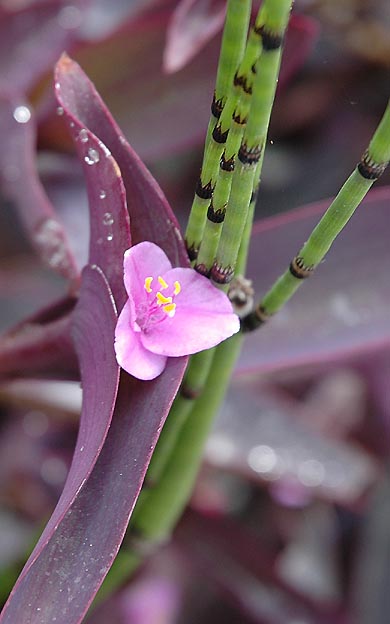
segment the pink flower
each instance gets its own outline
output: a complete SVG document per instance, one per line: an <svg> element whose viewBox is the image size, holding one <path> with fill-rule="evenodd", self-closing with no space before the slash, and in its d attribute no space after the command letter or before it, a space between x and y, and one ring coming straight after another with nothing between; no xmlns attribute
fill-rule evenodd
<svg viewBox="0 0 390 624"><path fill-rule="evenodd" d="M150 242L142 242L128 249L124 255L124 282L129 298L119 316L115 333L115 350L118 364L130 374L142 380L151 380L160 375L166 366L167 358L188 355L213 347L239 331L239 321L226 294L219 290L206 278L189 268L174 268L161 248Z"/></svg>

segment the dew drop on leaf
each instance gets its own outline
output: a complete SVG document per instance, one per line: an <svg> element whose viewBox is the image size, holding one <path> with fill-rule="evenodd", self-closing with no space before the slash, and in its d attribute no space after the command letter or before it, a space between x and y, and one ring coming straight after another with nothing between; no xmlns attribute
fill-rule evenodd
<svg viewBox="0 0 390 624"><path fill-rule="evenodd" d="M15 120L19 123L27 123L31 118L31 113L30 109L26 106L24 105L20 105L15 108L13 112L13 116Z"/></svg>
<svg viewBox="0 0 390 624"><path fill-rule="evenodd" d="M86 155L84 159L87 164L92 166L93 165L99 162L100 158L99 152L95 149L93 148L89 148L88 150L88 154Z"/></svg>

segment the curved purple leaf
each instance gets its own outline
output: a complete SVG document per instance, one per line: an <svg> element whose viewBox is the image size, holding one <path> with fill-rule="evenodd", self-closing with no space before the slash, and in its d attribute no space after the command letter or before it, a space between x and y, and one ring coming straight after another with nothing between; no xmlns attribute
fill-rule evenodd
<svg viewBox="0 0 390 624"><path fill-rule="evenodd" d="M167 30L167 40L163 60L163 68L168 74L179 70L185 66L197 53L223 26L226 10L226 2L222 0L181 0L174 11Z"/></svg>
<svg viewBox="0 0 390 624"><path fill-rule="evenodd" d="M50 69L64 48L68 48L74 36L72 24L65 20L66 16L63 9L67 6L63 0L45 0L20 8L9 2L9 8L0 7L0 87L9 93L22 92L26 93L43 74ZM74 10L78 10L75 5Z"/></svg>
<svg viewBox="0 0 390 624"><path fill-rule="evenodd" d="M90 200L91 230L90 257L104 266L115 289L114 294L100 267L92 265L84 271L79 301L72 317L74 343L80 362L84 397L79 437L67 482L56 509L15 587L0 620L3 624L17 621L22 624L56 619L58 623L75 624L80 622L115 558L141 487L152 452L185 370L187 358L170 358L163 374L152 382L146 383L133 379L123 371L118 389L118 369L113 350L116 313L113 295L122 305L124 294L118 271L122 270L123 252L130 242L128 219L120 172L106 145L114 149L122 168L130 199L131 219L135 221L135 231L140 240L148 238L162 245L176 263L188 263L184 245L169 207L153 179L136 156L125 143L92 85L78 67L64 56L57 69L57 90L80 156L84 161ZM113 238L104 242L100 240L106 233L107 222L101 220L99 201L108 200L111 212L110 224ZM112 240L119 244L110 247Z"/></svg>
<svg viewBox="0 0 390 624"><path fill-rule="evenodd" d="M112 421L105 443L97 459L109 423L116 386L117 367L113 350L113 334L116 317L112 297L100 270L92 267L85 270L80 298L75 314L75 340L81 360L84 393L82 423L72 466L64 492L52 517L20 578L0 619L1 623L31 624L35 615L38 621L51 621L55 616L58 623L68 624L80 622L115 557L127 526L128 521L141 487L151 454L183 373L183 358L170 359L166 371L152 383L144 383L123 374L121 380ZM91 473L93 463L97 458L96 464Z"/></svg>
<svg viewBox="0 0 390 624"><path fill-rule="evenodd" d="M123 307L126 297L123 281L123 257L125 250L131 246L129 215L127 209L125 190L120 169L107 146L101 139L101 133L97 136L90 128L79 109L81 103L89 111L90 105L84 94L71 90L66 83L66 76L73 63L64 56L61 62L64 71L61 77L63 81L56 82L56 90L80 160L83 166L87 187L90 215L89 264L98 264L107 279L118 307Z"/></svg>
<svg viewBox="0 0 390 624"><path fill-rule="evenodd" d="M155 181L142 162L125 140L121 132L93 86L79 66L66 56L63 56L57 65L56 72L57 97L60 104L79 127L87 130L99 138L112 154L120 169L125 187L131 221L131 235L133 245L146 239L154 242L164 250L174 266L188 266L188 259L177 222L165 197ZM86 144L84 158L88 158L88 149Z"/></svg>
<svg viewBox="0 0 390 624"><path fill-rule="evenodd" d="M0 132L2 139L2 149L0 153L0 177L3 191L15 204L29 239L40 257L51 269L55 270L69 279L75 280L79 274L63 227L56 215L39 178L36 167L35 143L36 139L33 114L26 101L20 96L0 96Z"/></svg>
<svg viewBox="0 0 390 624"><path fill-rule="evenodd" d="M343 357L372 350L379 346L390 345L390 321L388 311L390 299L390 250L387 239L388 209L390 197L390 188L386 187L370 193L337 240L324 261L307 284L303 285L290 302L267 324L245 340L239 364L239 369L271 370ZM263 295L273 282L283 271L297 252L327 207L330 202L320 202L279 217L267 219L255 225L251 244L247 275L252 279L257 297Z"/></svg>
<svg viewBox="0 0 390 624"><path fill-rule="evenodd" d="M75 522L83 525L77 513L72 515L74 506L78 507L78 500L102 448L110 424L119 382L119 371L113 348L113 337L117 316L115 306L107 283L100 269L91 267L84 270L80 298L73 316L73 336L79 358L83 388L83 405L79 433L73 460L63 492L57 506L24 569L0 618L0 622L31 622L35 614L38 621L48 621L56 615L59 621L63 607L59 604L61 596L69 606L69 589L62 594L63 584L82 591L82 586L75 583L75 569L79 574L83 568L85 551L92 552L89 544L77 544L77 535L67 535L72 544L65 548L64 543L67 528ZM72 578L66 575L67 566L75 566ZM71 558L69 547L74 554Z"/></svg>

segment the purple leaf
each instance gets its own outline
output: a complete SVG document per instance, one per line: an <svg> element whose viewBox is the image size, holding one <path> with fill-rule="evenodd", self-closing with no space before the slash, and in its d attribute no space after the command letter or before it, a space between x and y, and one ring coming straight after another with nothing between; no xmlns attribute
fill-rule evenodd
<svg viewBox="0 0 390 624"><path fill-rule="evenodd" d="M123 282L123 270L122 263L125 250L129 248L131 244L129 217L126 201L126 195L120 169L104 142L89 129L88 120L83 118L83 113L78 110L80 102L84 103L85 109L89 111L89 102L67 87L65 77L64 84L59 81L55 83L59 101L62 106L79 158L83 165L87 188L90 211L90 231L89 260L90 264L97 264L102 270L107 279L117 303L121 308L126 298ZM61 63L64 71L61 77L65 76L72 65L71 61L63 56Z"/></svg>
<svg viewBox="0 0 390 624"><path fill-rule="evenodd" d="M286 39L281 63L280 76L278 84L278 90L283 89L297 73L310 55L319 35L319 23L313 18L303 15L293 13L289 22L286 35Z"/></svg>
<svg viewBox="0 0 390 624"><path fill-rule="evenodd" d="M68 243L64 229L57 217L40 181L36 167L35 142L35 126L32 112L26 101L22 97L15 96L0 96L0 133L2 137L2 149L0 153L0 178L4 192L15 204L26 232L40 258L50 267L71 280L76 280L78 273L73 255Z"/></svg>
<svg viewBox="0 0 390 624"><path fill-rule="evenodd" d="M222 0L181 0L173 12L168 28L166 46L164 51L163 68L168 74L179 70L185 66L198 52L223 26L226 10L226 3Z"/></svg>
<svg viewBox="0 0 390 624"><path fill-rule="evenodd" d="M55 379L78 379L79 375L77 363L70 335L70 314L75 304L75 299L67 297L41 310L9 330L0 337L0 378L7 379L19 377L41 377Z"/></svg>
<svg viewBox="0 0 390 624"><path fill-rule="evenodd" d="M95 264L84 269L79 300L72 318L74 344L79 357L83 390L83 405L79 436L69 476L57 507L15 587L0 621L27 624L39 612L39 618L47 621L54 618L61 624L75 624L81 621L116 556L143 481L150 457L183 375L188 358L169 358L164 374L152 382L143 383L122 372L118 389L118 369L113 350L116 313L114 298L122 304L124 288L119 278L118 266L122 269L124 248L130 244L130 234L120 171L116 162L107 151L107 146L112 149L123 172L130 204L130 216L137 236L142 240L150 238L162 246L176 263L187 263L184 245L169 207L157 185L129 146L125 143L110 116L93 87L77 65L64 56L57 69L57 90L81 158L84 160L90 204L109 199L113 239L99 242L107 224L103 222L95 205L90 205L91 223L90 257L104 266L115 290L113 294L101 268ZM117 241L117 245L110 247L112 240Z"/></svg>
<svg viewBox="0 0 390 624"><path fill-rule="evenodd" d="M288 304L266 325L246 338L239 364L240 370L251 369L262 371L342 358L374 350L380 346L390 345L390 325L388 311L390 296L390 283L387 277L390 270L390 251L386 237L390 188L384 187L370 193L337 240L325 259L308 283L303 285ZM255 225L251 245L247 275L252 279L257 297L261 297L274 281L285 269L296 254L330 202L320 202L295 211L259 222Z"/></svg>
<svg viewBox="0 0 390 624"><path fill-rule="evenodd" d="M291 501L298 494L299 499L308 500L312 495L345 504L353 504L377 479L378 467L366 452L349 442L326 437L305 423L303 408L298 404L269 394L264 387L259 391L259 378L250 379L245 383L236 383L226 401L207 446L207 457L211 464L243 474L252 480L258 480L291 492ZM312 412L312 421L321 416L317 412Z"/></svg>
<svg viewBox="0 0 390 624"><path fill-rule="evenodd" d="M39 607L41 619L48 621L55 616L59 624L80 622L116 555L141 486L152 451L180 381L183 370L183 359L170 359L165 373L152 383L142 383L126 375L122 376L112 421L105 443L94 468L91 473L109 424L116 387L117 368L113 351L113 334L116 317L112 297L100 269L87 268L84 274L82 290L75 314L75 338L81 360L84 394L82 423L72 466L64 492L53 515L17 584L0 621L6 623L28 624Z"/></svg>
<svg viewBox="0 0 390 624"><path fill-rule="evenodd" d="M72 558L68 549L61 546L67 527L75 521L82 524L77 514L71 515L82 490L86 483L101 450L110 424L119 381L119 368L115 359L112 338L117 317L114 303L104 276L99 269L87 268L84 273L81 293L73 318L73 335L79 358L83 387L83 407L79 433L72 465L62 495L52 516L25 567L11 595L9 605L4 611L0 622L31 622L32 613L40 612L40 617L47 619L56 615L60 618L61 608L59 602L62 593L58 591L66 581L66 558L69 566L76 565L79 573L83 568L85 550L96 554L96 550L91 551L89 544L77 544L77 534L72 536L72 544L68 546L74 554ZM64 600L68 602L69 590L62 594ZM72 582L76 592L82 587ZM59 549L57 557L52 558L55 549ZM31 607L31 597L35 602ZM46 576L45 585L41 585Z"/></svg>
<svg viewBox="0 0 390 624"><path fill-rule="evenodd" d="M165 251L174 266L188 266L188 259L177 222L165 197L155 181L142 162L126 141L92 84L78 65L66 56L63 56L57 65L56 74L57 95L59 103L74 122L96 136L112 154L119 167L125 188L130 216L132 244L137 244L145 239L155 243ZM89 157L87 142L83 148L79 148L85 159ZM101 182L98 188L106 191ZM99 156L101 151L105 149L100 147Z"/></svg>
<svg viewBox="0 0 390 624"><path fill-rule="evenodd" d="M9 93L22 92L26 93L43 74L50 69L64 48L68 48L74 37L72 25L65 20L64 5L63 0L47 0L34 3L23 8L14 7L19 3L8 2L9 8L0 7L0 87Z"/></svg>

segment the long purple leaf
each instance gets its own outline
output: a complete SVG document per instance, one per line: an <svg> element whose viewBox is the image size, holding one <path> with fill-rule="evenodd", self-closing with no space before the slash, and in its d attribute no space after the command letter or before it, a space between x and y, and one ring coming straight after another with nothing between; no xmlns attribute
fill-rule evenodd
<svg viewBox="0 0 390 624"><path fill-rule="evenodd" d="M112 301L107 285L103 288L103 277L99 269L86 269L83 288L75 316L82 371L85 375L82 422L87 421L81 430L76 447L76 453L66 487L57 508L16 586L0 622L22 624L55 621L65 624L80 622L116 555L141 486L151 454L181 378L183 366L182 359L170 359L166 372L152 383L136 381L124 373L121 380L113 417L107 438L93 471L85 473L85 481L82 476L88 462L80 460L81 452L91 446L97 456L108 423L113 391L116 386L112 377L117 369L113 353L112 340L115 317ZM96 383L96 378L102 382L106 375L106 383Z"/></svg>
<svg viewBox="0 0 390 624"><path fill-rule="evenodd" d="M68 624L80 622L115 558L141 487L152 452L185 370L186 358L170 358L163 374L152 382L142 382L122 373L117 394L118 369L113 352L115 315L114 296L122 305L125 291L118 277L122 265L124 247L128 246L130 236L119 167L107 151L107 144L113 148L124 173L127 166L127 193L131 192L130 217L139 240L150 239L161 244L174 262L186 264L185 248L170 209L156 184L132 150L123 142L107 111L90 83L80 69L65 56L57 73L57 90L81 157L84 161L90 202L108 199L111 192L112 239L104 242L99 239L107 232L96 207L90 205L91 223L90 257L102 264L110 276L107 281L100 267L92 265L84 271L80 297L73 318L73 338L80 361L84 398L80 430L72 465L64 491L53 515L14 589L0 621L24 624L54 620ZM97 172L101 161L105 163L98 177ZM74 71L78 80L74 83L71 76ZM109 280L116 291L111 292ZM109 246L113 239L118 245Z"/></svg>
<svg viewBox="0 0 390 624"><path fill-rule="evenodd" d="M6 194L15 204L26 232L31 242L41 259L51 268L71 280L75 280L78 275L74 257L69 245L65 231L54 210L46 194L38 175L36 165L35 143L36 139L33 113L28 104L23 97L15 95L10 96L0 95L0 132L2 139L2 149L0 153L0 178L3 190Z"/></svg>
<svg viewBox="0 0 390 624"><path fill-rule="evenodd" d="M69 586L72 577L66 574L67 566L74 566L80 572L83 568L84 548L96 555L89 545L77 543L78 535L67 534L65 530L75 522L82 526L78 513L72 515L76 497L85 485L101 450L110 424L119 381L119 368L115 359L112 338L117 317L114 303L104 276L99 269L87 268L84 272L81 294L73 318L73 334L79 358L84 391L81 423L75 453L65 487L56 508L23 571L0 618L0 622L40 622L52 620L57 614L59 620L62 608L59 603L62 597L69 606L69 590L62 592L63 585ZM82 586L72 582L76 593ZM66 536L71 540L65 548L64 541ZM76 575L73 569L73 582Z"/></svg>
<svg viewBox="0 0 390 624"><path fill-rule="evenodd" d="M390 324L388 311L390 299L390 283L388 279L390 268L390 250L387 239L388 207L390 196L390 187L385 187L370 193L334 245L309 282L305 283L283 310L245 341L239 364L239 369L274 370L280 368L344 357L372 350L379 346L390 345ZM320 202L282 216L265 220L255 225L252 241L247 274L253 281L256 293L259 298L285 268L301 246L330 202Z"/></svg>
<svg viewBox="0 0 390 624"><path fill-rule="evenodd" d="M101 133L97 136L90 128L79 109L81 104L87 111L91 107L83 94L68 90L67 85L59 81L56 85L60 103L64 106L64 115L67 121L80 160L83 166L87 187L90 215L89 263L100 266L108 281L116 302L120 308L124 304L126 296L123 283L123 253L130 247L131 243L129 215L127 209L125 190L120 169L109 149L101 138ZM62 65L69 69L72 65L63 56ZM68 101L69 94L73 101ZM95 123L94 129L99 129ZM67 76L67 69L63 75Z"/></svg>
<svg viewBox="0 0 390 624"><path fill-rule="evenodd" d="M100 139L112 154L118 164L123 178L131 220L132 243L136 244L143 240L150 240L164 249L174 266L188 266L188 259L177 222L163 193L140 159L125 140L121 132L93 86L79 66L64 54L57 66L56 73L57 97L61 105L81 128L86 128Z"/></svg>

